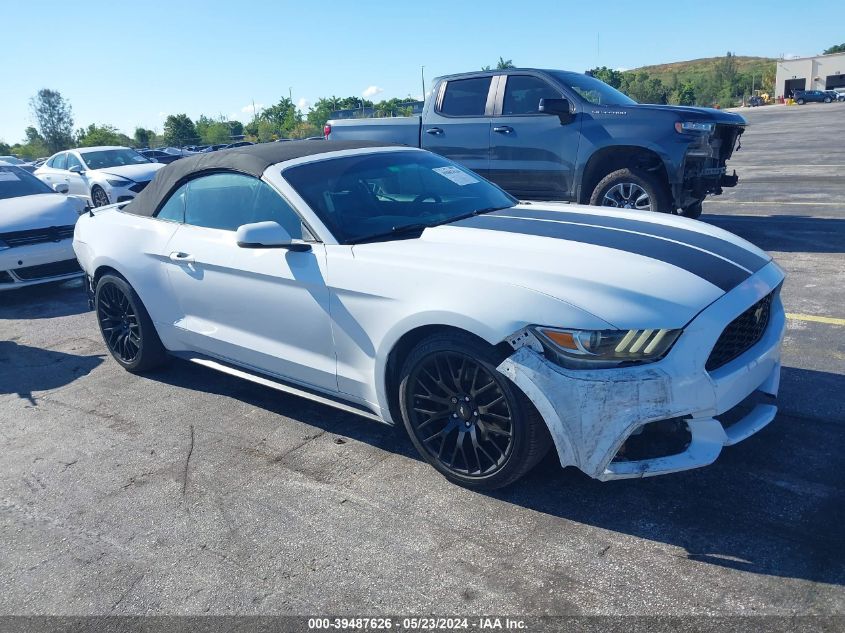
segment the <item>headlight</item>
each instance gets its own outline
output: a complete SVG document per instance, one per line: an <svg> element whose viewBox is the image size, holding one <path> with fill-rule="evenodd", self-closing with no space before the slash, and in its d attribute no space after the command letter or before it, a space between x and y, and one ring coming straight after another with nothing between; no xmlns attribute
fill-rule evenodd
<svg viewBox="0 0 845 633"><path fill-rule="evenodd" d="M8 244L1 240L0 241L0 251L5 250L11 248Z"/></svg>
<svg viewBox="0 0 845 633"><path fill-rule="evenodd" d="M572 330L542 327L534 327L533 331L543 345L550 359L565 367L576 368L594 368L647 363L656 361L666 354L681 334L683 330L657 329L608 330L595 331Z"/></svg>
<svg viewBox="0 0 845 633"><path fill-rule="evenodd" d="M131 185L132 181L128 180L118 179L107 179L107 181L111 186L116 187L127 187Z"/></svg>
<svg viewBox="0 0 845 633"><path fill-rule="evenodd" d="M689 121L675 122L675 128L678 133L692 132L703 133L711 133L715 128L715 124L710 122Z"/></svg>

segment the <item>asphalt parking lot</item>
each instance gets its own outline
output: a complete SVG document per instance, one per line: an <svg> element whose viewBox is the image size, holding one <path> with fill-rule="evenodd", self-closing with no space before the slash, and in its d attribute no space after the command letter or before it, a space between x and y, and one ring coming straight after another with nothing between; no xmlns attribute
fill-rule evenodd
<svg viewBox="0 0 845 633"><path fill-rule="evenodd" d="M506 490L484 495L452 486L416 457L408 442L392 429L182 362L144 378L128 374L108 357L78 283L0 294L0 614L566 614L845 615L845 280L845 146L841 143L845 104L744 109L751 125L731 166L741 175L739 187L705 203L703 220L734 231L772 253L789 275L783 294L789 314L779 416L767 429L724 452L715 465L697 471L645 480L599 483L573 470L561 470L552 455L525 479Z"/></svg>

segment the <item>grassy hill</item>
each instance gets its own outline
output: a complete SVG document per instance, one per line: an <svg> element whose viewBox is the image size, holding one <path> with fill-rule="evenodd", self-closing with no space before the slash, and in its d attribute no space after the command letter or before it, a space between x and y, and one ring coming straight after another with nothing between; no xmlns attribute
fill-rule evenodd
<svg viewBox="0 0 845 633"><path fill-rule="evenodd" d="M652 77L660 79L665 85L673 85L673 77L677 77L678 82L691 81L696 83L706 78L715 76L718 62L725 57L711 57L642 67L630 70L625 72L646 72ZM772 58L745 56L734 56L737 71L743 74L760 76L768 71L770 74L774 74L776 59Z"/></svg>

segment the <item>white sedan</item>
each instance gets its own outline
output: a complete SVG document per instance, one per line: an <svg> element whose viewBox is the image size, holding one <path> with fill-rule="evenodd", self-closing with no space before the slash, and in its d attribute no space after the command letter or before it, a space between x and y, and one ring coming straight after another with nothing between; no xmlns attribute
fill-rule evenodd
<svg viewBox="0 0 845 633"><path fill-rule="evenodd" d="M146 187L163 165L148 159L131 148L115 146L100 146L64 151L53 155L40 167L34 171L35 175L50 186L61 183L68 185L70 196L79 198L95 207L132 200L141 191Z"/></svg>
<svg viewBox="0 0 845 633"><path fill-rule="evenodd" d="M99 210L78 222L73 246L89 280L92 301L106 345L117 362L129 371L150 371L171 355L392 425L403 423L421 456L453 482L476 488L502 487L526 473L553 446L563 466L573 465L601 480L669 473L712 463L723 448L755 433L775 417L785 319L779 292L785 274L765 253L734 235L699 222L673 216L572 205L521 203L469 170L427 151L359 142L291 142L260 145L187 158L168 165L134 202Z"/></svg>
<svg viewBox="0 0 845 633"><path fill-rule="evenodd" d="M0 161L0 292L32 285L75 278L82 275L72 247L73 227L85 206L79 201L63 194L67 191L66 185L57 185L58 191L51 189L27 171Z"/></svg>

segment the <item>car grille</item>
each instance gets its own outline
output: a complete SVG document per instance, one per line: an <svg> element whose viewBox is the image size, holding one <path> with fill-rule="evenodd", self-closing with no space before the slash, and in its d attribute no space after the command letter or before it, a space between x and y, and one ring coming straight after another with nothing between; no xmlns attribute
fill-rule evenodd
<svg viewBox="0 0 845 633"><path fill-rule="evenodd" d="M74 229L74 225L68 225L21 231L4 233L0 233L0 241L4 242L10 247L14 247L49 242L56 242L73 237Z"/></svg>
<svg viewBox="0 0 845 633"><path fill-rule="evenodd" d="M708 359L705 367L707 371L712 371L721 367L742 354L759 341L767 327L769 321L774 293L771 293L753 305L730 323L721 334Z"/></svg>
<svg viewBox="0 0 845 633"><path fill-rule="evenodd" d="M51 263L15 269L11 271L18 278L25 281L41 279L71 274L81 272L81 269L76 259L70 259Z"/></svg>
<svg viewBox="0 0 845 633"><path fill-rule="evenodd" d="M130 190L136 193L140 193L149 183L149 181L145 182L138 182L129 187Z"/></svg>

